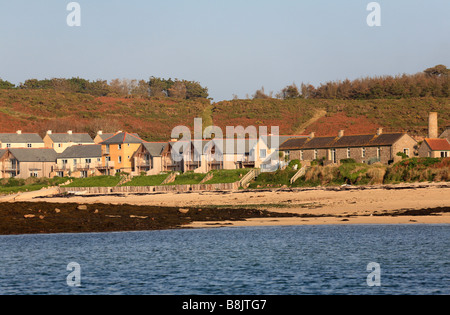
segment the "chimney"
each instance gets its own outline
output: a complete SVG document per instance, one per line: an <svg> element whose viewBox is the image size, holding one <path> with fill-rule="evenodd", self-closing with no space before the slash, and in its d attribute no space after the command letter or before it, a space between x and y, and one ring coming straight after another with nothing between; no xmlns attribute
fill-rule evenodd
<svg viewBox="0 0 450 315"><path fill-rule="evenodd" d="M430 112L429 117L429 123L428 138L434 139L432 138L438 138L438 116L437 112Z"/></svg>
<svg viewBox="0 0 450 315"><path fill-rule="evenodd" d="M22 133L22 130L17 130L16 134L17 133L19 135L23 134Z"/></svg>
<svg viewBox="0 0 450 315"><path fill-rule="evenodd" d="M97 135L103 135L103 132L101 130L97 132Z"/></svg>
<svg viewBox="0 0 450 315"><path fill-rule="evenodd" d="M311 132L309 136L310 140L311 139L315 138L315 132Z"/></svg>
<svg viewBox="0 0 450 315"><path fill-rule="evenodd" d="M378 136L382 135L383 131L383 128L378 128L377 131L377 136Z"/></svg>
<svg viewBox="0 0 450 315"><path fill-rule="evenodd" d="M50 131L49 129L46 133L47 135L51 135L52 133L51 129Z"/></svg>
<svg viewBox="0 0 450 315"><path fill-rule="evenodd" d="M338 134L338 137L341 138L344 136L345 130L340 130Z"/></svg>

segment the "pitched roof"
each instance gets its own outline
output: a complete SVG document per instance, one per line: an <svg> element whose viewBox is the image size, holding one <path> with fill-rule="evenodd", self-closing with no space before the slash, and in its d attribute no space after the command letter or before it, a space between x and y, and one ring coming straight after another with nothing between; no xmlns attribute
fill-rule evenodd
<svg viewBox="0 0 450 315"><path fill-rule="evenodd" d="M428 138L424 140L428 145L432 151L450 151L450 142L446 139L430 139Z"/></svg>
<svg viewBox="0 0 450 315"><path fill-rule="evenodd" d="M162 152L169 143L167 142L145 142L141 145L148 151L151 156L161 156Z"/></svg>
<svg viewBox="0 0 450 315"><path fill-rule="evenodd" d="M347 147L358 147L381 146L388 146L392 145L405 135L404 133L389 133L391 134L371 135L353 135L338 137L325 137L305 138L289 139L280 145L280 150L289 150L312 149L342 148Z"/></svg>
<svg viewBox="0 0 450 315"><path fill-rule="evenodd" d="M115 144L134 143L141 143L146 142L138 136L134 134L132 134L125 132L121 132L123 133L118 133L112 136L100 143L101 144Z"/></svg>
<svg viewBox="0 0 450 315"><path fill-rule="evenodd" d="M266 136L268 137L262 136L261 138L266 144L270 149L278 149L279 146L286 141L290 139L305 139L309 137L305 135L277 135L279 136L271 135ZM278 136L278 143L276 143L276 140Z"/></svg>
<svg viewBox="0 0 450 315"><path fill-rule="evenodd" d="M70 142L77 143L94 143L94 142L88 133L75 133L71 134L65 133L57 133L55 134L51 133L53 134L48 134L48 135L53 142L58 143L56 142L66 143Z"/></svg>
<svg viewBox="0 0 450 315"><path fill-rule="evenodd" d="M102 152L101 145L97 145L93 144L95 145L77 145L69 147L63 152L58 155L57 157L58 159L63 158L91 158L100 157L102 156Z"/></svg>
<svg viewBox="0 0 450 315"><path fill-rule="evenodd" d="M113 136L117 134L118 133L104 133L100 134L97 134L96 137L100 137L103 140L105 140L112 137ZM139 138L141 137L136 133L130 133L130 134Z"/></svg>
<svg viewBox="0 0 450 315"><path fill-rule="evenodd" d="M5 143L43 143L43 139L36 133L27 134L7 133L1 133L0 136L0 142Z"/></svg>
<svg viewBox="0 0 450 315"><path fill-rule="evenodd" d="M7 150L20 162L56 162L57 153L54 149L40 148L35 149L27 148L11 148Z"/></svg>
<svg viewBox="0 0 450 315"><path fill-rule="evenodd" d="M0 149L0 159L7 151L7 149Z"/></svg>

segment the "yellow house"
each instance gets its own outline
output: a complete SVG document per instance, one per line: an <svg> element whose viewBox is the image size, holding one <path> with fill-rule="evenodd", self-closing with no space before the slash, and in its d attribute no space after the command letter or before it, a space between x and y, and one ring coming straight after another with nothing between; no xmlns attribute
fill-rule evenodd
<svg viewBox="0 0 450 315"><path fill-rule="evenodd" d="M15 133L0 133L0 149L15 148L44 148L45 146L43 139L36 133L23 133L20 129Z"/></svg>
<svg viewBox="0 0 450 315"><path fill-rule="evenodd" d="M88 133L74 133L70 130L66 133L53 133L49 130L43 140L46 148L50 148L54 149L58 153L62 153L68 148L75 145L90 145L94 144L94 142Z"/></svg>
<svg viewBox="0 0 450 315"><path fill-rule="evenodd" d="M100 143L102 147L102 165L97 169L104 175L114 175L118 172L123 172L130 173L134 171L134 160L133 155L145 141L136 135L125 132L121 132L116 134Z"/></svg>

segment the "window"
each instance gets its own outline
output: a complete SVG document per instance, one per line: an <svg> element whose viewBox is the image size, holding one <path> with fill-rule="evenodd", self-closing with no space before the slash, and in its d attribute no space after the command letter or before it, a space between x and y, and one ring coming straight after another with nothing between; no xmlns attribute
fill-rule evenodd
<svg viewBox="0 0 450 315"><path fill-rule="evenodd" d="M36 172L31 172L30 175L30 177L38 177L38 173Z"/></svg>
<svg viewBox="0 0 450 315"><path fill-rule="evenodd" d="M118 158L118 162L121 163L122 162L122 158L120 155Z"/></svg>
<svg viewBox="0 0 450 315"><path fill-rule="evenodd" d="M32 148L32 144L30 143L28 143L27 146L28 148Z"/></svg>
<svg viewBox="0 0 450 315"><path fill-rule="evenodd" d="M349 148L347 148L347 158L350 158L351 156L351 149Z"/></svg>
<svg viewBox="0 0 450 315"><path fill-rule="evenodd" d="M403 151L403 153L407 155L409 158L409 149L405 148Z"/></svg>
<svg viewBox="0 0 450 315"><path fill-rule="evenodd" d="M73 165L77 166L76 165L77 163L77 159L73 159Z"/></svg>
<svg viewBox="0 0 450 315"><path fill-rule="evenodd" d="M122 145L120 143L118 146L118 150L121 150L122 149Z"/></svg>
<svg viewBox="0 0 450 315"><path fill-rule="evenodd" d="M62 144L60 143L58 143L58 148L61 148L62 146Z"/></svg>
<svg viewBox="0 0 450 315"><path fill-rule="evenodd" d="M366 148L362 148L362 157L365 158L366 156Z"/></svg>
<svg viewBox="0 0 450 315"><path fill-rule="evenodd" d="M88 164L92 163L91 162L91 159L85 159L85 163Z"/></svg>
<svg viewBox="0 0 450 315"><path fill-rule="evenodd" d="M381 149L379 146L377 149L377 158L380 158L381 156Z"/></svg>
<svg viewBox="0 0 450 315"><path fill-rule="evenodd" d="M337 163L337 158L336 149L331 149L330 154L331 152L331 161L333 161L333 163Z"/></svg>
<svg viewBox="0 0 450 315"><path fill-rule="evenodd" d="M265 149L261 149L260 152L260 158L266 158L266 154L267 154Z"/></svg>
<svg viewBox="0 0 450 315"><path fill-rule="evenodd" d="M11 148L11 144L7 144L6 146L7 148Z"/></svg>
<svg viewBox="0 0 450 315"><path fill-rule="evenodd" d="M444 158L449 157L449 152L447 151L441 151L441 157Z"/></svg>
<svg viewBox="0 0 450 315"><path fill-rule="evenodd" d="M304 158L304 151L302 150L300 150L300 160L302 160L303 162Z"/></svg>
<svg viewBox="0 0 450 315"><path fill-rule="evenodd" d="M317 159L318 157L318 150L316 150L318 149L314 150L314 159Z"/></svg>

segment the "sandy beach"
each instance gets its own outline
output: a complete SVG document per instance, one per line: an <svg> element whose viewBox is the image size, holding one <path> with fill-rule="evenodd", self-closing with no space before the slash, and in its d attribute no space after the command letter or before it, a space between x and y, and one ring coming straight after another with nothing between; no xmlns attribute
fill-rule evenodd
<svg viewBox="0 0 450 315"><path fill-rule="evenodd" d="M144 195L130 194L106 196L93 195L95 196L84 195L65 197L40 198L35 195L29 198L24 194L19 196L21 201L63 203L129 205L168 207L213 208L259 209L277 213L284 213L295 214L295 217L272 218L251 218L240 221L209 221L193 222L186 226L196 228L228 226L262 226L344 224L450 224L450 183L416 183L412 184L388 185L382 186L319 188L288 190L288 189L254 191L175 193L151 194ZM435 209L442 208L438 213L429 213L424 209Z"/></svg>

